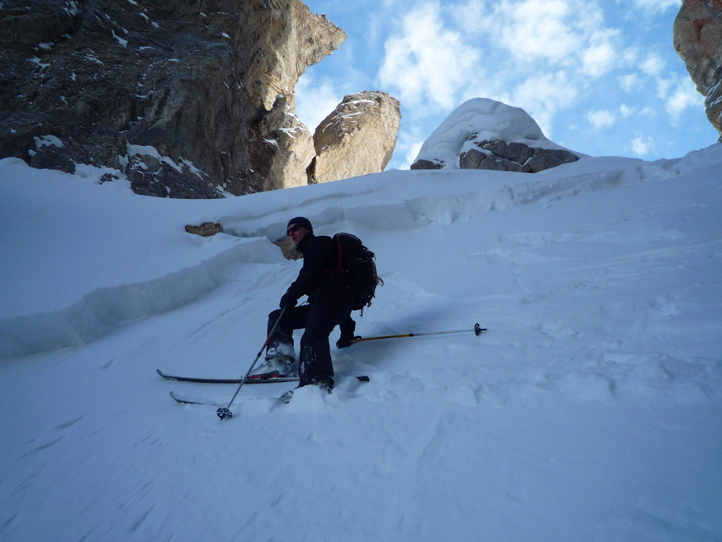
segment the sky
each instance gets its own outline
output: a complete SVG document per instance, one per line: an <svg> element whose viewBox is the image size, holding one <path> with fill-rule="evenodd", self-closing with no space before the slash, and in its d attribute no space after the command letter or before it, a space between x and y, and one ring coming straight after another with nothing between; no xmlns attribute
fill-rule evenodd
<svg viewBox="0 0 722 542"><path fill-rule="evenodd" d="M426 138L454 109L473 97L489 98L522 108L538 122L547 138L570 149L594 156L624 156L650 160L679 157L717 142L719 135L705 117L703 96L699 94L673 44L673 25L681 0L421 0L305 0L313 13L322 14L348 34L348 38L335 53L308 69L296 86L298 116L313 131L347 94L368 90L382 90L400 100L402 119L395 154L388 168L409 168Z"/></svg>

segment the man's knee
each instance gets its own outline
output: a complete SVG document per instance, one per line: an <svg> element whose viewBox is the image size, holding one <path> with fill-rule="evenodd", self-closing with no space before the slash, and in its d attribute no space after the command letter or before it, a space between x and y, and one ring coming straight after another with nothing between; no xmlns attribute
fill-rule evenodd
<svg viewBox="0 0 722 542"><path fill-rule="evenodd" d="M282 311L281 309L277 309L269 313L269 320L274 322L277 321Z"/></svg>

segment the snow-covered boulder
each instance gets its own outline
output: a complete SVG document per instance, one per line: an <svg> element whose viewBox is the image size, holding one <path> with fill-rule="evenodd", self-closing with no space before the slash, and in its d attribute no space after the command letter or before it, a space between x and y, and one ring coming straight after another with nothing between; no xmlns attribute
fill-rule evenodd
<svg viewBox="0 0 722 542"><path fill-rule="evenodd" d="M443 168L484 169L525 172L535 172L578 160L576 154L548 140L536 122L523 109L485 98L475 98L466 102L451 113L424 143L411 169L439 169Z"/></svg>

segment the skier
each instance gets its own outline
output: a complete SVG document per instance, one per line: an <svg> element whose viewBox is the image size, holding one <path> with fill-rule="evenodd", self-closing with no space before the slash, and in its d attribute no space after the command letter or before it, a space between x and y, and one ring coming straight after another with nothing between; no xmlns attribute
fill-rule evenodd
<svg viewBox="0 0 722 542"><path fill-rule="evenodd" d="M337 324L341 328L341 339L336 343L338 347L349 346L354 338L355 322L350 316L354 298L353 292L349 285L347 274L339 269L338 250L335 241L327 236L315 236L311 222L305 217L295 217L289 221L286 232L296 247L303 255L303 266L297 277L280 300L280 309L269 313L268 328L269 334L281 314L281 309L287 309L270 339L266 352L266 371L278 371L280 376L292 374L295 361L293 329L305 329L300 342L299 375L299 387L314 384L330 393L334 385L334 371L330 353L329 336ZM308 295L308 304L297 306L298 300L304 295Z"/></svg>

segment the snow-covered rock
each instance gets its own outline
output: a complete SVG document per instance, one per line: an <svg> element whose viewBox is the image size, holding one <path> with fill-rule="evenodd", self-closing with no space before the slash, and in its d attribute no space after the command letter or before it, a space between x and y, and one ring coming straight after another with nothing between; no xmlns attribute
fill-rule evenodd
<svg viewBox="0 0 722 542"><path fill-rule="evenodd" d="M443 168L484 169L525 172L535 172L578 160L577 155L547 139L538 125L523 109L510 106L487 98L475 98L466 102L452 112L426 140L410 169L439 169Z"/></svg>

